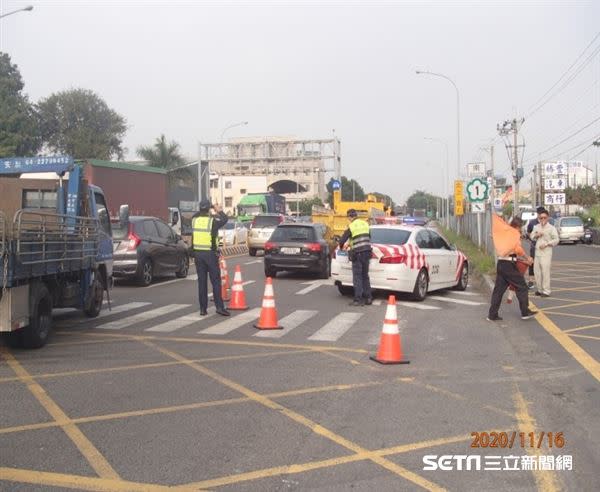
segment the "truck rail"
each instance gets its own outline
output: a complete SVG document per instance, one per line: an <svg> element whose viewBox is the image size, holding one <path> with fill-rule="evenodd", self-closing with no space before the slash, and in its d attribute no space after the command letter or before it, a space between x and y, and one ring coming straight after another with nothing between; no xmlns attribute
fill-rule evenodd
<svg viewBox="0 0 600 492"><path fill-rule="evenodd" d="M0 214L0 251L3 257L3 267L0 271L0 285L9 287L22 280L69 271L73 272L93 266L97 256L99 221L94 218L65 215L49 212L21 209L16 212L12 224L8 224L4 214Z"/></svg>

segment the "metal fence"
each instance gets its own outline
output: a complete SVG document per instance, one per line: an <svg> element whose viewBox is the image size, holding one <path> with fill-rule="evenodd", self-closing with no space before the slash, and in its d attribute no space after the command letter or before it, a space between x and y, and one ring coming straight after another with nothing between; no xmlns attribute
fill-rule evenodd
<svg viewBox="0 0 600 492"><path fill-rule="evenodd" d="M486 251L488 254L493 256L495 252L491 232L491 212L488 208L485 213L465 213L465 215L459 217L455 216L450 216L450 229L457 233L468 237L477 245Z"/></svg>

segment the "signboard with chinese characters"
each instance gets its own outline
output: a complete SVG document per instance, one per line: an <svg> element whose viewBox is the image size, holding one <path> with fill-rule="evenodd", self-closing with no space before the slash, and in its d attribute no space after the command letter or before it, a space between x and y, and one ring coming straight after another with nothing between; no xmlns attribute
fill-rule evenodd
<svg viewBox="0 0 600 492"><path fill-rule="evenodd" d="M486 172L486 170L485 163L468 163L467 166L467 173L469 177L472 177L485 176Z"/></svg>
<svg viewBox="0 0 600 492"><path fill-rule="evenodd" d="M563 178L546 178L544 181L544 186L546 191L562 191L565 189L566 185L566 180Z"/></svg>
<svg viewBox="0 0 600 492"><path fill-rule="evenodd" d="M464 215L464 210L463 201L462 199L458 201L455 201L454 204L454 215L456 216L460 216Z"/></svg>
<svg viewBox="0 0 600 492"><path fill-rule="evenodd" d="M566 176L568 172L568 163L563 161L556 162L549 162L543 164L543 172L545 177L556 176Z"/></svg>
<svg viewBox="0 0 600 492"><path fill-rule="evenodd" d="M73 158L69 156L49 156L51 157L5 158L0 160L0 174L16 174L25 173L48 172L64 173L74 166Z"/></svg>
<svg viewBox="0 0 600 492"><path fill-rule="evenodd" d="M545 193L544 196L544 205L565 205L566 201L565 197L565 193Z"/></svg>
<svg viewBox="0 0 600 492"><path fill-rule="evenodd" d="M464 202L464 183L460 180L455 180L454 185L454 214L457 216L464 215L463 200Z"/></svg>

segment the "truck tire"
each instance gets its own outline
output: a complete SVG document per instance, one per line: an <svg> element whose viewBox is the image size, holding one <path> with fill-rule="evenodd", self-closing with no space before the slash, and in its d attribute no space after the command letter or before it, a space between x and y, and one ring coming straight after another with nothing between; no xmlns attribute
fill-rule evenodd
<svg viewBox="0 0 600 492"><path fill-rule="evenodd" d="M98 272L95 272L93 284L90 287L89 297L86 301L86 303L83 311L87 317L94 318L100 314L103 300L104 288Z"/></svg>
<svg viewBox="0 0 600 492"><path fill-rule="evenodd" d="M30 321L29 325L21 330L20 337L21 343L24 348L32 349L43 347L47 342L50 336L52 321L52 298L45 284L41 282L33 282L30 287L30 294L29 298L30 306Z"/></svg>

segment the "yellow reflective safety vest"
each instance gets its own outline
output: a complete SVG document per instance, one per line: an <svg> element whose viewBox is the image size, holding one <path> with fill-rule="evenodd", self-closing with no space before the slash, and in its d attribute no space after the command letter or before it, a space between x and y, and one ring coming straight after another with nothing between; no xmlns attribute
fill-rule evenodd
<svg viewBox="0 0 600 492"><path fill-rule="evenodd" d="M369 223L362 219L356 219L349 224L351 236L350 243L351 249L356 252L371 250L370 231Z"/></svg>
<svg viewBox="0 0 600 492"><path fill-rule="evenodd" d="M208 251L212 249L212 232L213 218L208 216L199 216L192 219L192 243L194 251Z"/></svg>

